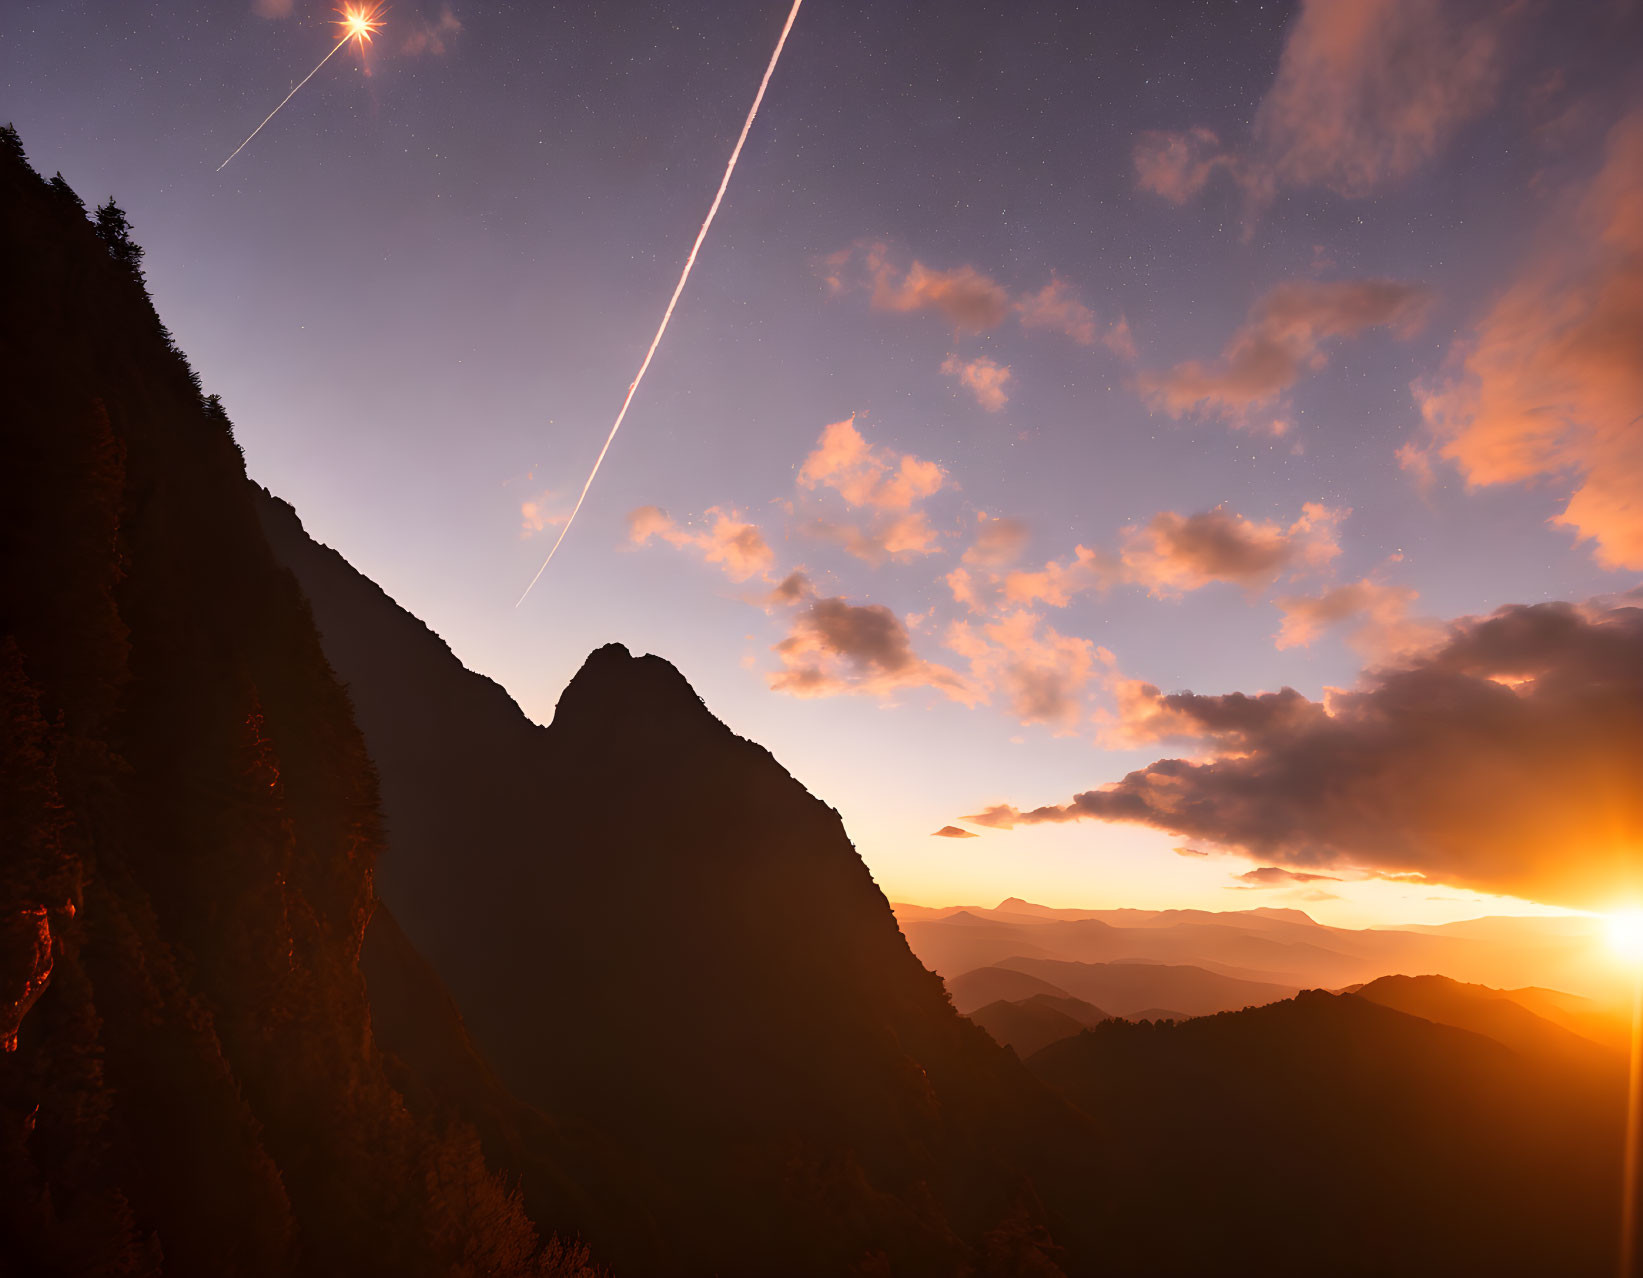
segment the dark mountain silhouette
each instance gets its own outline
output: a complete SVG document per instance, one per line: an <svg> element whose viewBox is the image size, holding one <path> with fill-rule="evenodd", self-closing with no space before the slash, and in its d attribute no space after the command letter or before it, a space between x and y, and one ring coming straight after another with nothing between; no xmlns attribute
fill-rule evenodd
<svg viewBox="0 0 1643 1278"><path fill-rule="evenodd" d="M263 541L228 419L172 344L145 294L140 250L112 199L90 217L67 184L35 175L11 129L0 131L0 690L0 1092L0 1268L27 1275L566 1274L586 1272L557 1242L542 1247L508 1180L486 1164L472 1130L408 1108L374 1036L357 955L373 906L372 873L383 844L375 776L343 690L328 667L300 590Z"/></svg>
<svg viewBox="0 0 1643 1278"><path fill-rule="evenodd" d="M1087 1181L1100 1141L1005 1051L951 1008L940 982L915 960L838 819L763 751L717 722L671 664L612 645L594 653L561 697L551 727L534 726L496 686L464 669L441 641L336 555L308 539L290 508L263 493L259 507L271 542L307 590L332 664L347 683L381 778L391 842L379 889L410 940L452 992L480 1051L520 1103L606 1138L626 1165L625 1184L656 1229L647 1235L608 1213L574 1216L569 1223L630 1272L834 1274L886 1264L899 1273L1053 1272L1045 1226L1065 1241L1100 1216ZM520 1172L528 1204L545 1219L535 1175L493 1125L489 1152Z"/></svg>
<svg viewBox="0 0 1643 1278"><path fill-rule="evenodd" d="M1111 1205L1144 1245L1117 1255L1116 1271L1164 1274L1607 1274L1614 1273L1625 1082L1621 1063L1598 1075L1518 1054L1492 1039L1411 1016L1357 996L1312 991L1268 1006L1164 1025L1110 1021L1038 1052L1028 1067L1102 1122L1111 1151L1129 1170Z"/></svg>
<svg viewBox="0 0 1643 1278"><path fill-rule="evenodd" d="M1107 1019L1106 1014L1087 1002L1067 996L1040 993L1018 1001L998 1000L972 1012L970 1018L985 1029L995 1040L1011 1048L1024 1059L1051 1043L1074 1035Z"/></svg>
<svg viewBox="0 0 1643 1278"><path fill-rule="evenodd" d="M1176 1008L1185 1016L1199 1016L1282 1000L1297 993L1292 987L1240 979L1194 966L1153 963L1085 963L1033 958L1010 958L1000 966L1037 978L1107 1010L1112 1016L1129 1018L1149 1009Z"/></svg>

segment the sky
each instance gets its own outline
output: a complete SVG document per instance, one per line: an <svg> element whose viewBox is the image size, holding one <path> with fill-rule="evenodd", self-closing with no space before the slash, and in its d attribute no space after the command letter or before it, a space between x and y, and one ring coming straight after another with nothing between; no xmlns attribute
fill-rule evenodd
<svg viewBox="0 0 1643 1278"><path fill-rule="evenodd" d="M13 0L0 18L0 105L37 167L129 212L160 314L233 420L252 476L542 722L589 650L611 640L673 660L714 710L831 803L892 900L1228 909L1282 904L1346 926L1643 902L1643 631L1636 594L1643 568L1643 15L1636 4L1359 0L1331 3L871 4L805 0L679 309L573 530L526 602L514 607L570 509L652 337L788 12L781 0L603 5L397 0L370 48L341 50L222 172L216 167L338 39L329 7L297 0L151 4Z"/></svg>

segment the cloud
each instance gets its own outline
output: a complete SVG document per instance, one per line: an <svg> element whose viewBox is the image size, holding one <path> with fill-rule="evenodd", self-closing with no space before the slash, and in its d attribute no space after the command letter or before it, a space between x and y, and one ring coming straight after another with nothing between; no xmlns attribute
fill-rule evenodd
<svg viewBox="0 0 1643 1278"><path fill-rule="evenodd" d="M644 546L653 536L677 548L695 550L706 562L719 566L731 580L738 582L769 575L775 557L757 525L743 520L738 512L715 507L706 512L707 526L702 528L681 527L657 506L642 506L628 514L629 542L636 546Z"/></svg>
<svg viewBox="0 0 1643 1278"><path fill-rule="evenodd" d="M558 527L566 521L569 515L563 513L557 514L550 513L548 504L552 494L551 490L546 490L536 496L527 498L521 502L520 512L522 537L529 537L540 533L550 527Z"/></svg>
<svg viewBox="0 0 1643 1278"><path fill-rule="evenodd" d="M1406 178L1435 157L1459 129L1483 115L1499 97L1510 38L1526 6L1480 0L1304 0L1286 40L1275 79L1257 110L1249 146L1227 147L1215 133L1201 126L1182 131L1151 131L1141 135L1132 154L1138 187L1179 205L1193 199L1221 172L1242 188L1251 211L1267 205L1282 187L1324 186L1348 198L1364 197Z"/></svg>
<svg viewBox="0 0 1643 1278"><path fill-rule="evenodd" d="M1210 854L1205 851L1187 846L1177 846L1171 849L1176 855L1189 858L1207 858Z"/></svg>
<svg viewBox="0 0 1643 1278"><path fill-rule="evenodd" d="M933 832L931 837L938 837L956 839L973 838L980 837L972 832L953 825L945 825L940 829Z"/></svg>
<svg viewBox="0 0 1643 1278"><path fill-rule="evenodd" d="M1414 618L1411 608L1419 594L1411 588L1386 584L1366 579L1338 586L1313 595L1285 595L1274 600L1284 617L1275 638L1278 649L1309 645L1332 626L1351 622L1350 643L1367 657L1382 658L1417 649L1442 637L1433 623Z"/></svg>
<svg viewBox="0 0 1643 1278"><path fill-rule="evenodd" d="M1355 336L1373 327L1389 327L1398 337L1410 337L1425 317L1429 296L1421 287L1392 280L1368 279L1340 281L1292 281L1274 287L1254 305L1246 322L1236 331L1213 366L1190 360L1162 373L1143 373L1137 381L1148 405L1178 418L1191 410L1220 416L1238 424L1246 424L1250 410L1273 402L1307 371L1319 369L1328 361L1322 344L1329 339Z"/></svg>
<svg viewBox="0 0 1643 1278"><path fill-rule="evenodd" d="M990 516L984 512L977 512L978 531L971 545L961 556L962 564L1001 567L1016 561L1025 546L1030 533L1025 522L1016 518Z"/></svg>
<svg viewBox="0 0 1643 1278"><path fill-rule="evenodd" d="M1222 505L1191 517L1163 511L1144 526L1125 529L1121 558L1127 580L1145 585L1154 595L1189 591L1217 581L1253 586L1269 583L1287 571L1322 568L1340 553L1337 537L1339 525L1350 511L1307 502L1299 518L1287 527L1271 522L1258 523L1239 516Z"/></svg>
<svg viewBox="0 0 1643 1278"><path fill-rule="evenodd" d="M850 521L819 518L804 523L799 529L804 535L839 545L849 554L873 566L892 560L902 562L935 553L941 549L939 536L923 511L912 511L899 515L876 518L865 526Z"/></svg>
<svg viewBox="0 0 1643 1278"><path fill-rule="evenodd" d="M892 265L888 246L882 243L860 243L822 259L822 278L831 293L867 290L873 309L901 312L933 311L942 315L958 334L977 334L997 327L1011 314L1009 290L968 264L947 270L934 270L915 259L904 272Z"/></svg>
<svg viewBox="0 0 1643 1278"><path fill-rule="evenodd" d="M294 0L252 0L251 8L255 15L267 19L274 20L283 19L291 17L294 11Z"/></svg>
<svg viewBox="0 0 1643 1278"><path fill-rule="evenodd" d="M1083 694L1097 668L1101 653L1090 640L1061 634L1034 612L1019 609L978 627L967 621L952 622L945 639L946 646L968 660L972 686L1005 697L1011 710L1023 724L1046 724L1059 735L1072 734L1083 718Z"/></svg>
<svg viewBox="0 0 1643 1278"><path fill-rule="evenodd" d="M961 385L971 393L979 404L989 412L996 412L1002 409L1008 401L1007 387L1012 378L1012 369L985 356L963 361L955 354L949 354L941 367L943 373L958 377Z"/></svg>
<svg viewBox="0 0 1643 1278"><path fill-rule="evenodd" d="M831 487L851 506L887 511L904 511L940 490L945 475L940 466L910 455L870 446L855 425L855 416L827 425L800 469L798 484L806 488Z"/></svg>
<svg viewBox="0 0 1643 1278"><path fill-rule="evenodd" d="M1198 194L1218 170L1238 170L1238 160L1221 147L1218 136L1207 128L1195 127L1184 132L1146 131L1140 135L1133 152L1137 183L1141 188L1176 204L1183 204Z"/></svg>
<svg viewBox="0 0 1643 1278"><path fill-rule="evenodd" d="M1442 643L1416 656L1368 671L1358 687L1312 703L1290 691L1267 695L1292 702L1182 695L1175 708L1224 744L1200 762L1166 758L1060 805L1024 811L1003 803L964 820L991 827L1085 819L1136 822L1243 851L1273 865L1316 872L1351 865L1383 874L1423 874L1430 881L1598 910L1643 893L1643 607L1612 601L1507 606L1488 616L1454 621Z"/></svg>
<svg viewBox="0 0 1643 1278"><path fill-rule="evenodd" d="M820 697L853 693L879 695L922 686L935 688L954 700L973 705L978 696L955 671L921 659L913 652L907 630L891 610L881 605L854 605L839 597L816 598L795 615L788 635L774 647L783 667L768 677L771 689L802 697Z"/></svg>
<svg viewBox="0 0 1643 1278"><path fill-rule="evenodd" d="M1552 245L1532 257L1452 354L1450 375L1415 388L1433 445L1474 487L1545 480L1573 487L1555 522L1594 542L1597 562L1611 569L1643 569L1643 328L1643 109L1623 118L1609 133L1601 171L1558 212ZM1430 453L1412 448L1404 463L1417 469L1431 463Z"/></svg>
<svg viewBox="0 0 1643 1278"><path fill-rule="evenodd" d="M1074 596L1087 592L1103 592L1121 577L1121 566L1115 555L1081 545L1075 547L1073 557L1067 561L1047 561L1040 570L1023 570L1010 573L1002 580L1004 598L1012 603L1026 604L1041 601L1055 607L1066 607Z"/></svg>
<svg viewBox="0 0 1643 1278"><path fill-rule="evenodd" d="M1238 881L1259 886L1284 886L1292 884L1325 881L1340 882L1337 876L1295 871L1280 867L1267 866L1257 868L1234 876Z"/></svg>
<svg viewBox="0 0 1643 1278"><path fill-rule="evenodd" d="M1306 0L1288 35L1276 79L1257 111L1254 129L1260 154L1278 182L1289 185L1324 185L1347 197L1360 197L1404 178L1433 158L1455 132L1491 107L1500 92L1507 38L1524 6L1492 0Z"/></svg>
<svg viewBox="0 0 1643 1278"><path fill-rule="evenodd" d="M1116 677L1112 681L1115 708L1103 733L1105 745L1123 749L1159 743L1209 742L1222 749L1235 751L1273 732L1303 728L1324 710L1289 687L1276 693L1204 695L1188 692L1165 694L1156 686L1141 680Z"/></svg>
<svg viewBox="0 0 1643 1278"><path fill-rule="evenodd" d="M1249 520L1222 506L1189 516L1170 511L1160 512L1146 524L1122 528L1118 553L1077 545L1070 560L1048 560L1041 569L1012 571L995 584L965 575L964 584L973 606L978 608L991 585L998 584L1005 602L1024 605L1039 602L1063 608L1081 593L1103 593L1117 584L1140 584L1159 597L1190 591L1219 581L1251 588L1271 583L1286 574L1293 575L1324 568L1339 554L1338 527L1350 511L1308 502L1290 525Z"/></svg>
<svg viewBox="0 0 1643 1278"><path fill-rule="evenodd" d="M873 309L901 313L934 312L944 317L957 335L976 335L994 330L1013 316L1024 329L1057 333L1087 347L1100 341L1121 354L1128 343L1128 325L1121 320L1103 336L1099 331L1096 313L1079 299L1072 285L1057 275L1036 292L1016 294L990 276L968 264L942 270L932 269L915 258L904 271L892 263L890 247L883 243L863 241L822 258L818 269L828 293L837 296L866 293Z"/></svg>
<svg viewBox="0 0 1643 1278"><path fill-rule="evenodd" d="M946 477L939 464L869 444L857 428L853 417L827 425L799 470L798 484L802 489L831 489L849 506L869 513L866 523L832 517L815 517L800 527L803 534L840 544L849 553L875 566L888 560L905 561L939 551L940 537L919 504L942 489Z"/></svg>
<svg viewBox="0 0 1643 1278"><path fill-rule="evenodd" d="M414 56L425 54L439 56L447 52L447 41L461 32L463 26L450 7L442 6L438 19L432 23L418 19L400 50L403 54Z"/></svg>
<svg viewBox="0 0 1643 1278"><path fill-rule="evenodd" d="M788 606L802 602L815 596L815 590L808 576L803 571L794 571L780 581L766 598L766 603L773 606Z"/></svg>
<svg viewBox="0 0 1643 1278"><path fill-rule="evenodd" d="M1096 318L1093 311L1075 297L1069 284L1053 275L1051 281L1036 293L1021 296L1015 303L1019 321L1024 328L1040 328L1063 334L1079 344L1089 346L1097 342Z"/></svg>

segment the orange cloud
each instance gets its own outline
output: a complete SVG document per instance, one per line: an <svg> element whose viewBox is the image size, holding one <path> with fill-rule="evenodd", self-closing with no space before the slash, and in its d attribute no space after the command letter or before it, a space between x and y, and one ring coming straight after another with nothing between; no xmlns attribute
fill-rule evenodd
<svg viewBox="0 0 1643 1278"><path fill-rule="evenodd" d="M1133 154L1137 185L1176 204L1183 204L1198 194L1218 170L1237 170L1238 161L1221 147L1218 136L1207 128L1196 127L1184 132L1146 131L1138 138Z"/></svg>
<svg viewBox="0 0 1643 1278"><path fill-rule="evenodd" d="M774 647L783 668L768 676L771 689L802 697L821 697L845 694L885 695L901 690L927 686L965 704L975 704L978 695L956 672L915 655L906 628L890 609L881 605L852 605L841 597L816 598L795 615L788 635Z"/></svg>
<svg viewBox="0 0 1643 1278"><path fill-rule="evenodd" d="M1179 205L1197 196L1218 172L1225 172L1242 188L1252 209L1266 205L1281 186L1327 186L1343 196L1362 197L1405 178L1433 158L1458 130L1487 111L1499 96L1510 38L1526 7L1518 3L1482 4L1440 0L1305 0L1287 38L1275 80L1256 112L1253 143L1247 150L1223 146L1216 134L1199 126L1183 132L1154 131L1142 134L1132 155L1138 186Z"/></svg>
<svg viewBox="0 0 1643 1278"><path fill-rule="evenodd" d="M971 545L962 553L961 560L964 564L1000 567L1015 561L1023 550L1030 532L1024 521L1015 518L990 516L983 512L977 512L978 531Z"/></svg>
<svg viewBox="0 0 1643 1278"><path fill-rule="evenodd" d="M1121 577L1121 565L1110 553L1078 545L1071 560L1064 562L1051 560L1037 571L1021 570L1008 574L1002 582L1004 598L1011 603L1028 604L1041 601L1055 607L1066 607L1074 596L1087 592L1102 593Z"/></svg>
<svg viewBox="0 0 1643 1278"><path fill-rule="evenodd" d="M566 521L568 515L550 513L548 503L552 495L551 491L545 491L537 495L523 500L520 507L521 529L522 538L535 535L550 527L558 527Z"/></svg>
<svg viewBox="0 0 1643 1278"><path fill-rule="evenodd" d="M1137 584L1160 596L1194 590L1215 582L1229 582L1251 588L1273 582L1281 576L1320 569L1339 555L1338 526L1350 511L1307 502L1298 518L1289 525L1248 520L1222 506L1190 516L1162 511L1145 525L1124 527L1118 554L1078 545L1071 560L1046 562L1040 570L1017 570L1004 575L1000 585L1005 602L1017 604L1043 603L1064 608L1080 593L1103 593L1116 584ZM980 601L986 582L966 576L963 583L971 599Z"/></svg>
<svg viewBox="0 0 1643 1278"><path fill-rule="evenodd" d="M1051 281L1035 294L1024 295L1016 301L1015 306L1021 325L1026 328L1040 328L1060 333L1085 346L1093 345L1097 341L1096 320L1093 311L1074 296L1070 286L1060 278L1052 276Z"/></svg>
<svg viewBox="0 0 1643 1278"><path fill-rule="evenodd" d="M719 566L731 580L739 582L768 575L774 563L774 555L757 526L742 519L738 512L715 507L706 511L707 527L698 529L680 526L657 506L643 506L628 514L629 539L632 545L642 546L655 537L677 548L695 550L708 563Z"/></svg>
<svg viewBox="0 0 1643 1278"><path fill-rule="evenodd" d="M1002 803L964 820L991 827L1088 819L1134 822L1243 851L1275 867L1307 871L1359 868L1577 907L1604 909L1643 893L1643 608L1636 593L1626 600L1516 605L1452 623L1442 644L1367 671L1359 687L1314 703L1290 690L1256 697L1177 695L1164 699L1171 713L1215 746L1206 760L1164 759L1061 804L1025 811Z"/></svg>
<svg viewBox="0 0 1643 1278"><path fill-rule="evenodd" d="M1005 696L1013 713L1025 724L1046 724L1062 736L1075 730L1083 716L1082 696L1097 668L1098 650L1090 640L1061 634L1034 612L1019 609L979 627L965 621L954 622L945 637L946 646L968 660L973 685Z"/></svg>
<svg viewBox="0 0 1643 1278"><path fill-rule="evenodd" d="M1328 361L1322 345L1328 339L1356 336L1369 328L1387 326L1399 337L1410 337L1424 319L1429 298L1421 287L1395 281L1370 279L1343 281L1292 281L1273 288L1254 305L1247 321L1233 335L1214 366L1190 360L1162 373L1142 373L1138 383L1149 405L1178 418L1190 410L1219 415L1237 424L1247 424L1249 410L1270 403L1295 383L1304 371L1320 368Z"/></svg>
<svg viewBox="0 0 1643 1278"><path fill-rule="evenodd" d="M1480 486L1548 479L1572 484L1571 497L1555 521L1594 542L1596 559L1608 568L1643 569L1643 344L1643 109L1624 117L1609 133L1602 169L1559 217L1556 244L1532 259L1454 352L1455 371L1445 378L1414 388L1438 455L1455 463L1470 484ZM1413 448L1405 465L1431 464L1427 452ZM1580 233L1566 234L1571 220Z"/></svg>
<svg viewBox="0 0 1643 1278"><path fill-rule="evenodd" d="M1283 616L1275 641L1279 649L1310 645L1330 627L1344 623L1352 624L1350 641L1364 656L1379 659L1418 649L1441 637L1433 623L1415 618L1411 610L1418 593L1411 588L1384 584L1365 578L1359 581L1337 586L1314 595L1281 596L1275 601Z"/></svg>
<svg viewBox="0 0 1643 1278"><path fill-rule="evenodd" d="M1007 387L1012 378L1011 368L984 356L964 361L955 354L949 354L941 367L944 374L958 377L961 385L970 392L981 406L992 413L1002 409L1008 401Z"/></svg>
<svg viewBox="0 0 1643 1278"><path fill-rule="evenodd" d="M1349 512L1307 502L1300 517L1286 528L1276 523L1250 521L1221 506L1191 517L1163 511L1143 527L1126 528L1121 557L1127 580L1143 584L1155 595L1194 590L1217 580L1253 586L1271 582L1286 571L1322 568L1340 553L1337 527Z"/></svg>
<svg viewBox="0 0 1643 1278"><path fill-rule="evenodd" d="M885 511L904 511L940 490L945 475L939 465L916 457L870 446L856 428L854 416L825 427L814 450L807 456L799 472L799 485L812 489L823 487L834 489L849 505Z"/></svg>
<svg viewBox="0 0 1643 1278"><path fill-rule="evenodd" d="M1274 83L1257 111L1255 131L1262 158L1280 183L1327 186L1351 198L1404 178L1432 158L1458 129L1491 107L1500 92L1506 41L1524 6L1511 3L1469 4L1446 0L1306 0L1289 34Z"/></svg>
<svg viewBox="0 0 1643 1278"><path fill-rule="evenodd" d="M974 833L953 825L946 825L932 833L932 837L952 838L956 839L980 837Z"/></svg>
<svg viewBox="0 0 1643 1278"><path fill-rule="evenodd" d="M882 242L861 242L822 258L818 269L827 291L834 295L866 292L874 309L904 313L932 311L942 315L959 335L991 332L1013 315L1024 329L1055 331L1086 347L1100 340L1119 353L1128 342L1128 326L1121 321L1104 336L1099 333L1095 313L1077 297L1071 285L1056 275L1038 291L1014 296L1008 288L969 264L943 270L931 269L915 258L904 272L892 263L890 248Z"/></svg>
<svg viewBox="0 0 1643 1278"><path fill-rule="evenodd" d="M822 276L829 291L836 294L866 289L873 308L897 312L934 311L945 317L956 333L980 333L997 327L1009 316L1011 305L1009 290L968 264L948 270L934 270L915 259L904 273L891 264L889 247L882 243L861 243L823 258Z"/></svg>

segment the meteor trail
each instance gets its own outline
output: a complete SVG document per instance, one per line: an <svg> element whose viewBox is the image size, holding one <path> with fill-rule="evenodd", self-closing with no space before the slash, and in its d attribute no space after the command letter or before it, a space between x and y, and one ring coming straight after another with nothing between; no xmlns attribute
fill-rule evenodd
<svg viewBox="0 0 1643 1278"><path fill-rule="evenodd" d="M628 388L620 409L568 519L562 527L548 554L514 606L518 609L543 574L562 543L577 515L622 423L638 388L664 335L709 229L724 197L732 174L803 0L794 0L711 205L687 257L679 280L663 314L660 324L635 377Z"/></svg>
<svg viewBox="0 0 1643 1278"><path fill-rule="evenodd" d="M341 9L344 15L339 24L344 27L344 34L338 42L313 69L286 96L218 168L216 172L221 172L304 85L351 39L359 41L361 47L370 42L372 36L383 24L374 20L375 10Z"/></svg>

